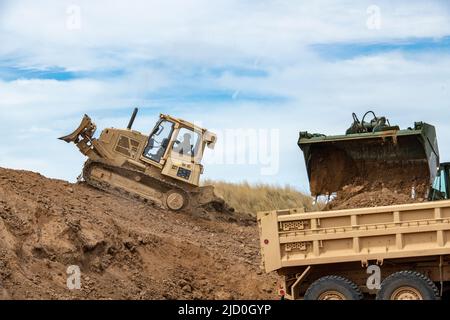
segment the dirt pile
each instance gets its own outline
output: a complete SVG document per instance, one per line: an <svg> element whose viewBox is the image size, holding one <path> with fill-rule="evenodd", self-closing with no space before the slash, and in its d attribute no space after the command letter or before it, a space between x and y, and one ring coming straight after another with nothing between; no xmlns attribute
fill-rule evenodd
<svg viewBox="0 0 450 320"><path fill-rule="evenodd" d="M256 223L236 216L231 219L188 215L184 213L165 212L133 199L118 198L83 184L71 184L64 181L48 179L36 173L0 168L0 298L25 299L269 299L275 298L276 276L263 274L260 269L259 244ZM81 268L81 290L71 290L67 288L67 267L75 264Z"/></svg>
<svg viewBox="0 0 450 320"><path fill-rule="evenodd" d="M357 186L362 185L366 186L366 190L380 190L386 188L403 193L406 188L410 194L413 185L419 194L426 192L430 179L430 165L432 160L427 156L426 151L415 135L392 139L370 139L366 140L354 139L324 143L312 146L307 155L309 155L307 163L311 193L315 195L326 195L341 191L347 185Z"/></svg>
<svg viewBox="0 0 450 320"><path fill-rule="evenodd" d="M380 190L363 191L365 190L364 186L349 186L342 191L338 193L336 198L331 201L326 207L326 210L331 210L352 209L370 207L385 206L421 202L425 199L420 197L413 199L411 195L411 189L410 194L397 192L387 188L383 188Z"/></svg>
<svg viewBox="0 0 450 320"><path fill-rule="evenodd" d="M426 183L418 184L414 184L409 187L403 184L402 180L398 180L397 184L391 183L387 188L383 183L379 184L373 184L356 182L353 184L345 186L342 190L338 192L336 197L325 207L325 210L333 210L350 209L370 207L384 206L414 203L426 201L428 189Z"/></svg>
<svg viewBox="0 0 450 320"><path fill-rule="evenodd" d="M430 173L427 162L410 160L394 162L390 161L357 161L352 165L346 168L334 168L335 175L338 179L334 181L334 190L338 190L336 193L336 198L325 207L330 210L347 209L382 206L420 202L426 200L429 190ZM329 176L326 178L333 180L334 176ZM331 163L339 163L339 161L332 161Z"/></svg>

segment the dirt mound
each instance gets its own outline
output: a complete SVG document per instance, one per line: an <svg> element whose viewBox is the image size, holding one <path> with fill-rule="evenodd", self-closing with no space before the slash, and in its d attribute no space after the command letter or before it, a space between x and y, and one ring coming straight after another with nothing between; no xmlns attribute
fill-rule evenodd
<svg viewBox="0 0 450 320"><path fill-rule="evenodd" d="M374 186L375 185L363 185L355 183L355 184L345 186L329 204L325 208L325 210L332 210L351 209L395 205L422 202L426 200L426 188L424 184L414 187L414 192L412 188L402 187L398 184L397 187L393 186L393 189L385 187L383 184Z"/></svg>
<svg viewBox="0 0 450 320"><path fill-rule="evenodd" d="M208 216L166 212L132 199L118 198L83 184L71 184L64 181L48 179L36 173L0 168L0 298L25 299L260 299L275 299L276 276L263 274L260 269L259 244L255 222L235 216L230 219L214 219ZM75 264L81 268L81 290L71 290L67 289L67 267Z"/></svg>
<svg viewBox="0 0 450 320"><path fill-rule="evenodd" d="M426 152L415 136L405 136L401 138L396 137L393 141L382 139L370 139L362 141L358 139L321 143L310 150L310 157L307 162L309 173L311 194L316 195L326 195L341 191L346 186L350 185L355 186L363 185L370 191L386 188L396 190L400 193L410 193L413 186L421 197L427 190L431 179L430 174L430 167L432 159L427 158Z"/></svg>
<svg viewBox="0 0 450 320"><path fill-rule="evenodd" d="M334 165L332 172L336 172L336 175L328 176L323 173L317 175L320 177L325 177L329 180L333 180L332 186L337 196L326 206L326 210L350 209L422 202L428 197L430 177L428 162L419 160L385 161L353 161L350 166L350 162L341 160L337 156L337 160L330 161L328 165ZM345 167L339 163L346 163L347 167ZM319 180L323 185L324 181Z"/></svg>

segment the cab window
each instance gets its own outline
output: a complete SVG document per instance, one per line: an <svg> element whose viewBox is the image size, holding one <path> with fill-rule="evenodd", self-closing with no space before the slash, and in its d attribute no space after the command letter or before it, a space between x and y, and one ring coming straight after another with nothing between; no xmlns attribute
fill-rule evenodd
<svg viewBox="0 0 450 320"><path fill-rule="evenodd" d="M430 199L433 200L441 200L448 199L447 191L448 187L447 183L449 175L448 177L449 171L445 171L449 169L440 169L437 176L436 177L432 186L431 191Z"/></svg>
<svg viewBox="0 0 450 320"><path fill-rule="evenodd" d="M189 129L185 128L181 128L179 131L172 148L172 152L179 155L194 157L197 156L199 150L201 138L199 133Z"/></svg>
<svg viewBox="0 0 450 320"><path fill-rule="evenodd" d="M174 123L170 121L164 120L159 122L159 123L154 129L150 135L147 145L144 151L144 156L154 161L159 162L164 155L166 150L169 145L171 137L174 127Z"/></svg>

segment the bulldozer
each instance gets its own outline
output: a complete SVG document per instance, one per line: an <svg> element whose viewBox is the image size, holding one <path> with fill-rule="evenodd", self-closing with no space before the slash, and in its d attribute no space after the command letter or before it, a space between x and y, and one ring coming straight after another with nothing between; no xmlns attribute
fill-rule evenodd
<svg viewBox="0 0 450 320"><path fill-rule="evenodd" d="M200 176L203 172L204 168L201 162L206 147L213 149L217 139L216 135L187 121L161 113L158 120L148 136L132 129L138 111L135 107L126 129L107 128L103 130L98 138L94 137L96 126L88 115L84 116L79 126L74 132L59 139L69 143L73 142L78 148L82 154L88 157L79 179L96 188L112 193L129 196L136 197L162 208L174 211L189 211L203 208L209 211L233 211L226 204L223 199L215 195L213 186L200 186Z"/></svg>
<svg viewBox="0 0 450 320"><path fill-rule="evenodd" d="M392 185L395 190L401 188L419 193L421 198L434 200L449 195L429 186L441 182L434 182L438 178L443 177L440 181L445 179L445 174L448 174L448 166L439 163L439 152L435 127L424 122L415 122L413 127L401 130L396 124L392 126L386 117L378 117L373 111L369 111L360 119L353 113L353 122L344 135L327 136L323 134L300 132L298 144L303 153L309 179L312 196L332 195L340 191L346 186L359 181L362 184L379 183L380 187ZM369 116L373 116L370 120L366 120Z"/></svg>

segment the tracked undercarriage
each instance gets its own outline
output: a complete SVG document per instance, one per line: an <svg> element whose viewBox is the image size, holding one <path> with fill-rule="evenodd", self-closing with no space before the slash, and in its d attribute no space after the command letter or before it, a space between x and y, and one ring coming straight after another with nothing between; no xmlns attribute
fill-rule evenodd
<svg viewBox="0 0 450 320"><path fill-rule="evenodd" d="M145 202L153 204L161 208L176 211L182 210L189 211L197 209L215 210L220 212L233 211L226 204L224 200L214 195L214 190L212 186L200 187L193 187L185 186L185 189L180 188L177 184L161 177L156 178L133 169L114 167L101 162L88 160L85 164L83 169L82 176L83 180L88 184L96 188L119 196L123 196L135 198Z"/></svg>

